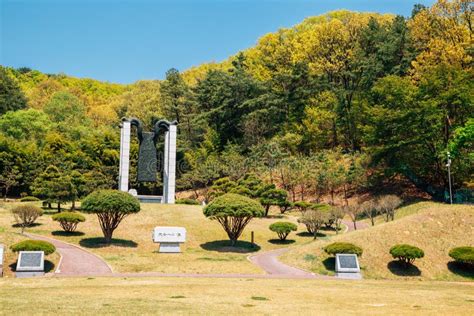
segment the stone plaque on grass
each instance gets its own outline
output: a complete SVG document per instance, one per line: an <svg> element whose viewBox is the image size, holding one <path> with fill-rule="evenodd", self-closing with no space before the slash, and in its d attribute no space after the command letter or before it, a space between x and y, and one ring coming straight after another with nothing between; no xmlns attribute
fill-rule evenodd
<svg viewBox="0 0 474 316"><path fill-rule="evenodd" d="M20 251L18 260L16 268L16 271L26 271L31 272L40 271L44 271L44 251Z"/></svg>
<svg viewBox="0 0 474 316"><path fill-rule="evenodd" d="M336 273L342 273L344 274L349 273L360 273L360 268L357 255L355 254L336 254Z"/></svg>

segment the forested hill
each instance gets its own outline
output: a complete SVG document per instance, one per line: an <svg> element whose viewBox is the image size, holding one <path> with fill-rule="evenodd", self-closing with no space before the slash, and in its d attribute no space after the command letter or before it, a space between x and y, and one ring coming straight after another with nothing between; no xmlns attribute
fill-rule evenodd
<svg viewBox="0 0 474 316"><path fill-rule="evenodd" d="M81 196L93 187L116 185L118 150L118 123L121 116L136 116L149 125L156 118L178 119L179 127L180 188L206 188L216 179L227 176L235 180L247 172L254 172L288 190L294 199L339 194L350 195L356 192L375 191L384 184L407 180L436 198L443 199L447 187L446 152L451 151L453 159L452 167L456 191L470 187L474 171L473 142L474 134L472 4L464 0L449 1L441 0L432 7L415 6L411 17L338 11L307 19L295 26L262 36L254 47L238 53L224 62L204 64L180 73L171 68L163 81L139 81L128 86L60 75L48 75L28 69L0 68L0 151L1 183L14 183L7 188L16 194L22 192L41 194L41 180L60 176ZM143 186L139 190L160 190L152 186Z"/></svg>

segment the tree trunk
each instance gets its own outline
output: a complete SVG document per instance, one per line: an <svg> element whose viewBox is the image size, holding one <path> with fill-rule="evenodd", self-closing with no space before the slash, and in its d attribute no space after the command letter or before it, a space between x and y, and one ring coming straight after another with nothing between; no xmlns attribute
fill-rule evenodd
<svg viewBox="0 0 474 316"><path fill-rule="evenodd" d="M77 201L73 200L72 199L72 203L71 210L75 210L75 202Z"/></svg>
<svg viewBox="0 0 474 316"><path fill-rule="evenodd" d="M57 212L59 213L61 210L61 204L59 201L57 204Z"/></svg>
<svg viewBox="0 0 474 316"><path fill-rule="evenodd" d="M358 221L354 220L353 219L353 224L354 230L357 230L357 227L356 222Z"/></svg>

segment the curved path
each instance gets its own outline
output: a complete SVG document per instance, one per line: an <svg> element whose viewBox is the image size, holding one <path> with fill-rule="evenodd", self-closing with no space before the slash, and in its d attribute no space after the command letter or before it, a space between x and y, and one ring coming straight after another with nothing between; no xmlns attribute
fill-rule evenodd
<svg viewBox="0 0 474 316"><path fill-rule="evenodd" d="M25 233L25 235L33 239L48 241L54 245L61 256L60 261L54 273L55 275L64 276L70 275L71 276L111 275L112 274L112 270L104 260L93 254L77 246L51 238Z"/></svg>

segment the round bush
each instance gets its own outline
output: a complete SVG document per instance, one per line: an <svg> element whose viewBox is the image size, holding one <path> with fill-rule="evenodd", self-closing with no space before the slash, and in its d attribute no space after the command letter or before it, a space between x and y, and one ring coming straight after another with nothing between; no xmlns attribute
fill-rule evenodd
<svg viewBox="0 0 474 316"><path fill-rule="evenodd" d="M423 250L417 247L411 245L405 244L399 244L390 248L390 253L394 259L398 259L399 261L404 263L406 265L413 263L415 259L424 257L424 253Z"/></svg>
<svg viewBox="0 0 474 316"><path fill-rule="evenodd" d="M48 255L54 253L56 249L54 245L48 242L39 240L26 240L13 244L10 248L13 252L26 251L44 251L45 255Z"/></svg>
<svg viewBox="0 0 474 316"><path fill-rule="evenodd" d="M24 197L23 197L19 200L22 202L27 202L40 201L40 199L36 197L32 196L26 196Z"/></svg>
<svg viewBox="0 0 474 316"><path fill-rule="evenodd" d="M189 198L184 198L182 199L178 199L174 202L177 204L196 205L200 205L201 203L197 200Z"/></svg>
<svg viewBox="0 0 474 316"><path fill-rule="evenodd" d="M359 247L353 244L345 242L336 242L330 244L323 248L326 253L331 255L340 254L356 254L357 256L361 256L363 252L362 248Z"/></svg>
<svg viewBox="0 0 474 316"><path fill-rule="evenodd" d="M209 203L203 210L205 216L213 220L217 220L222 226L226 232L233 246L234 245L246 226L253 217L262 217L265 213L265 212L262 206L259 202L248 197L232 193L227 193L216 198Z"/></svg>
<svg viewBox="0 0 474 316"><path fill-rule="evenodd" d="M22 227L22 231L23 231L25 227L31 226L36 220L39 217L43 214L43 210L40 208L36 206L32 205L21 205L12 209L11 211L14 217L16 222Z"/></svg>
<svg viewBox="0 0 474 316"><path fill-rule="evenodd" d="M297 225L293 223L289 222L274 222L276 223L272 223L269 227L270 230L277 233L280 240L286 240L287 237L291 231L296 231L297 229Z"/></svg>
<svg viewBox="0 0 474 316"><path fill-rule="evenodd" d="M74 232L76 229L79 222L84 222L86 218L82 215L78 213L72 212L62 212L52 216L52 219L59 222L64 231L69 232Z"/></svg>
<svg viewBox="0 0 474 316"><path fill-rule="evenodd" d="M464 246L462 247L457 247L450 250L449 255L452 258L457 262L462 263L473 265L474 265L474 247Z"/></svg>

